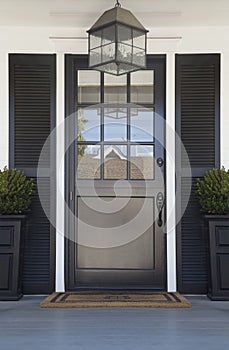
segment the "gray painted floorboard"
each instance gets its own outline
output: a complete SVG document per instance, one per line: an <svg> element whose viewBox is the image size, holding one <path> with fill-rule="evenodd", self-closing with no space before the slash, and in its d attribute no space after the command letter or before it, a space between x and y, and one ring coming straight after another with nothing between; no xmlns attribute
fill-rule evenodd
<svg viewBox="0 0 229 350"><path fill-rule="evenodd" d="M229 302L212 302L204 296L196 296L188 297L192 304L192 309L88 309L39 309L39 303L44 297L36 296L27 296L18 302L0 302L0 350L73 350L118 350L150 349L165 350L198 350L206 349L210 350L229 349Z"/></svg>

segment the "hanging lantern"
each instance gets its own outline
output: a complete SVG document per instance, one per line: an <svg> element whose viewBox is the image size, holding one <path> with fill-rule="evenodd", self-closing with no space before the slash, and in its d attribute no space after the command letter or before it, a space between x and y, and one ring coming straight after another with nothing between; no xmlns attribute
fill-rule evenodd
<svg viewBox="0 0 229 350"><path fill-rule="evenodd" d="M143 26L131 12L122 8L118 0L115 7L105 12L88 31L89 37L89 68L94 69L115 75L121 75L130 72L146 68L146 55L147 31Z"/></svg>

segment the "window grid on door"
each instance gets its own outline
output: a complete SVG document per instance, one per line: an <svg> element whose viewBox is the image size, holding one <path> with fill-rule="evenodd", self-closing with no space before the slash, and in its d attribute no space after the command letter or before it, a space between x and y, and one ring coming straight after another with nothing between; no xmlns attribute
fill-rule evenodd
<svg viewBox="0 0 229 350"><path fill-rule="evenodd" d="M126 76L118 77L114 77L104 73L86 69L76 71L77 77L77 93L75 107L77 118L77 177L81 179L110 180L125 179L131 180L154 179L154 147L155 143L154 136L155 111L154 100L154 70L149 70L131 73ZM147 157L148 163L142 171L142 177L136 170ZM119 176L116 170L117 164L121 166ZM132 99L135 102L142 102L141 106L132 104ZM111 168L107 167L109 162L112 164ZM145 151L146 155L149 150L149 155L143 157ZM141 83L141 78L147 82ZM147 133L150 128L151 132ZM134 82L133 86L130 82ZM119 122L117 125L117 118Z"/></svg>

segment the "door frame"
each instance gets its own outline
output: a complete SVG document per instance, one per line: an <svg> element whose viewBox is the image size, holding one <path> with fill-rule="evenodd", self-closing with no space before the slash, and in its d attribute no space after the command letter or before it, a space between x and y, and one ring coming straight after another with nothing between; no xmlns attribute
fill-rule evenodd
<svg viewBox="0 0 229 350"><path fill-rule="evenodd" d="M75 88L76 84L75 73L76 69L88 69L88 55L82 54L65 54L65 119L75 111L75 102L74 97L76 93ZM157 72L161 75L157 83L157 89L161 92L157 95L155 95L158 100L158 106L157 111L160 115L164 115L166 120L166 55L160 54L161 55L156 54L154 55L147 55L147 68L149 69L158 68ZM65 201L68 208L75 214L75 201L71 199L75 198L75 168L74 164L75 154L75 150L73 146L70 146L68 151L65 156L65 174L72 174L72 176L65 176ZM65 237L65 282L66 290L75 290L75 268L72 267L75 266L75 243ZM164 285L166 290L167 284L167 251L166 234L164 231L164 263L165 269L164 274L165 278ZM67 212L65 212L65 232L69 233L69 237L74 229L74 223L71 221ZM65 132L66 145L68 144L68 140L72 137L71 133L73 128L69 125ZM166 165L164 169L165 189L165 199L166 197ZM166 129L164 129L164 147L166 147ZM166 199L165 201L164 219L166 220ZM166 152L164 152L165 165L166 163Z"/></svg>

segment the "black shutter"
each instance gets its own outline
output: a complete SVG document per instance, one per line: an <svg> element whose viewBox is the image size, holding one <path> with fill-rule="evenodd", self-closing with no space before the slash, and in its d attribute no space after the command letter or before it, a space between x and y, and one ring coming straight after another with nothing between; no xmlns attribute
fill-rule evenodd
<svg viewBox="0 0 229 350"><path fill-rule="evenodd" d="M177 227L178 257L178 287L181 292L192 293L206 293L208 280L208 239L202 216L200 212L195 190L196 179L203 176L206 171L214 167L218 167L220 158L219 151L220 146L219 141L219 127L220 119L219 103L220 95L219 91L220 87L220 55L216 54L198 54L196 55L176 55L176 123L177 131L185 147L188 154L192 171L192 183L191 196L187 207L181 221ZM188 186L185 158L177 145L177 169L180 176L177 180L177 184L181 189L181 206L186 193Z"/></svg>
<svg viewBox="0 0 229 350"><path fill-rule="evenodd" d="M10 89L10 166L23 170L28 177L34 178L36 182L38 160L41 150L46 139L55 125L55 92L56 88L55 77L55 55L25 54L11 54L9 57L10 71L9 79ZM54 289L54 248L55 236L48 220L41 206L39 199L38 193L36 193L33 200L31 212L28 215L28 228L25 239L24 250L23 273L23 294L49 293ZM54 179L50 175L53 171L55 164L52 156L52 163L50 168L50 159L47 159L47 168L42 180L46 189L47 197L47 203L55 207L55 199L50 197L50 192L54 193L55 183ZM54 152L55 147L54 140L52 140L50 152Z"/></svg>

